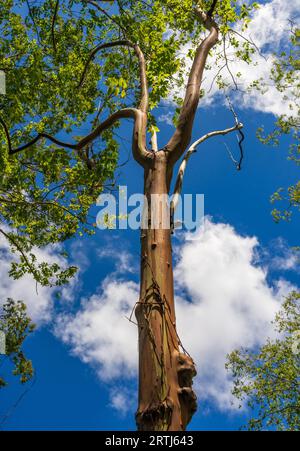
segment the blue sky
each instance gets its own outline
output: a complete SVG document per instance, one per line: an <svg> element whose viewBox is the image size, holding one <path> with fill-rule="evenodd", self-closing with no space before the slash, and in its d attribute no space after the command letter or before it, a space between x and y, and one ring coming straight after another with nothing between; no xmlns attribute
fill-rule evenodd
<svg viewBox="0 0 300 451"><path fill-rule="evenodd" d="M265 339L262 331L254 338L255 327L271 331L269 324L273 312L280 304L280 296L292 285L299 286L299 274L288 247L299 245L299 217L295 216L292 222L275 224L271 217L270 195L280 186L286 187L298 180L297 167L287 159L289 139L283 139L279 148L264 147L256 138L256 129L263 124L267 130L273 127L274 115L265 111L276 111L277 106L270 103L267 95L265 104L259 95L251 99L252 108L235 98L235 107L240 120L244 123L245 141L244 145L245 157L242 171L238 172L229 158L223 143L227 142L233 151L238 152L235 134L215 138L204 143L190 161L184 183L184 193L205 194L205 214L210 217L207 230L198 244L192 248L180 234L174 237L177 273L183 280L177 288L179 312L184 317L186 299L195 304L195 314L199 315L199 331L195 321L193 330L185 335L196 355L200 375L196 387L199 394L199 408L190 425L190 429L235 430L245 423L252 412L231 408L227 381L221 369L226 346L243 344L258 345ZM132 306L138 278L139 256L139 232L127 230L117 231L98 231L94 237L72 240L68 245L71 256L81 269L79 277L59 301L53 301L54 295L48 290L39 290L39 300L35 299L34 286L28 279L20 287L8 288L20 295L25 291L28 299L33 298L41 304L41 308L33 310L39 326L25 344L26 354L32 359L36 372L33 382L23 386L9 376L10 364L5 360L0 369L9 379L9 386L0 392L0 428L5 429L73 429L130 430L135 428L134 420L136 383L135 358L127 355L117 339L120 335L125 344L129 339L134 353L134 325L128 323L122 312L110 311L109 306L116 300L127 303L125 310ZM196 139L208 131L232 126L234 121L231 112L216 97L212 97L212 103L198 110L192 139ZM235 299L225 304L232 313L226 313L224 320L232 321L234 338L224 337L224 345L206 343L200 328L207 322L219 321L224 305L223 300L209 299L214 293L209 287L214 284ZM120 361L114 379L105 373L105 365L110 368L110 356L102 356L106 338L104 321L89 326L87 316L102 313L111 323L114 336L106 346L112 357L119 354ZM128 186L128 193L142 192L142 171L130 157L128 164L120 168L119 183ZM243 312L242 321L254 321L247 325L249 344L239 329L243 325L234 311L238 286L242 306L244 296L250 295L245 301L250 314ZM131 129L129 122L122 125L119 133L125 138L120 149L120 162L127 159ZM159 138L161 144L165 144L172 133L172 127L162 122ZM206 259L210 248L216 275L211 272ZM220 260L230 252L236 255L229 260L230 270ZM211 274L206 287L198 289L197 280L207 279L206 274ZM208 355L219 362L215 368L210 365ZM198 273L192 266L199 262L201 268ZM105 298L105 289L112 294L110 299ZM157 115L166 114L167 108L163 108ZM223 280L222 271L224 271L228 285ZM188 288L188 281L194 285L193 289ZM220 371L220 375L213 375L214 370ZM210 304L217 310L211 313Z"/></svg>

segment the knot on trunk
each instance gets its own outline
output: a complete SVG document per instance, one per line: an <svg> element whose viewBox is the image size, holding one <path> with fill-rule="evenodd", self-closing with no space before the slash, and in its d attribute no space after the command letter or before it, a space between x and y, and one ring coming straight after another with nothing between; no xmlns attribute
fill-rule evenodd
<svg viewBox="0 0 300 451"><path fill-rule="evenodd" d="M186 426L190 421L193 415L197 409L197 398L192 388L193 383L193 379L197 374L194 362L190 356L180 353L177 358L177 370L179 387L178 391L178 395L180 403L182 416L182 423L184 431Z"/></svg>
<svg viewBox="0 0 300 451"><path fill-rule="evenodd" d="M196 375L197 374L195 366L193 359L189 356L185 354L179 353L177 360L177 367L179 387L191 387L193 382L192 381L193 379Z"/></svg>
<svg viewBox="0 0 300 451"><path fill-rule="evenodd" d="M172 414L174 406L173 401L168 397L162 402L153 404L146 409L142 411L138 411L136 414L136 423L139 431L154 431L156 430L167 431L172 418Z"/></svg>

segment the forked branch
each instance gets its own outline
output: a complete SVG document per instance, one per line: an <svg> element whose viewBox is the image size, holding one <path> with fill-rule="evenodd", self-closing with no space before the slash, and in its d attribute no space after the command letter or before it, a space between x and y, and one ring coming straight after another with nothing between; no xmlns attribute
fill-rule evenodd
<svg viewBox="0 0 300 451"><path fill-rule="evenodd" d="M119 120L123 118L130 118L134 119L134 128L132 149L135 160L143 166L153 157L153 154L147 150L146 141L147 116L149 101L148 85L147 81L145 57L139 45L133 43L127 39L119 40L102 44L93 49L86 62L78 87L82 86L89 65L98 52L104 49L122 45L127 46L133 49L139 61L140 97L138 104L138 108L124 108L114 113L98 126L89 134L76 143L67 143L47 133L40 133L34 138L28 142L16 148L13 148L11 139L8 128L1 117L0 122L4 130L8 146L9 155L13 155L29 148L44 138L59 146L75 150L81 155L83 149L100 136L103 131L111 127ZM52 31L53 32L58 9L59 1L56 4L52 24ZM103 12L105 12L96 2L88 0L87 2L98 8ZM55 43L54 34L52 33L54 51L55 49ZM122 29L118 21L114 20L119 27ZM112 18L107 14L109 18Z"/></svg>
<svg viewBox="0 0 300 451"><path fill-rule="evenodd" d="M190 142L194 120L200 97L200 90L202 79L204 69L209 52L218 41L218 27L214 20L209 16L213 14L213 10L209 11L210 15L206 14L198 8L195 8L195 13L197 17L209 31L209 35L205 38L197 49L189 76L184 100L179 117L177 127L173 135L164 149L169 152L169 160L171 168L184 152ZM216 2L213 2L215 8Z"/></svg>

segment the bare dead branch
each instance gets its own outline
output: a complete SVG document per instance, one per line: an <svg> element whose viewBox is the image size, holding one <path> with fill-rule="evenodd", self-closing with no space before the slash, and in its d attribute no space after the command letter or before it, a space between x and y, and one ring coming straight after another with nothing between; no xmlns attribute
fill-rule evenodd
<svg viewBox="0 0 300 451"><path fill-rule="evenodd" d="M240 130L239 129L240 137L237 136L238 144L240 152L240 156L239 160L236 160L233 155L227 143L224 143L225 146L230 157L230 158L236 167L237 170L240 171L242 166L242 164L244 157L244 153L242 145L242 141L243 142L245 138L244 133Z"/></svg>
<svg viewBox="0 0 300 451"><path fill-rule="evenodd" d="M221 66L215 76L214 76L209 89L207 92L208 93L210 93L213 87L216 80L222 71L226 66L226 64L223 64L225 65Z"/></svg>
<svg viewBox="0 0 300 451"><path fill-rule="evenodd" d="M185 155L179 168L174 189L173 196L171 203L171 214L174 218L174 213L178 204L180 194L181 194L184 175L186 170L187 164L192 154L196 152L198 146L208 139L220 135L225 135L234 131L243 129L243 124L238 121L233 127L222 130L213 131L206 134L199 139L194 142L189 148Z"/></svg>
<svg viewBox="0 0 300 451"><path fill-rule="evenodd" d="M235 120L236 126L239 122L238 117L236 112L235 111L232 103L228 95L227 94L226 98L229 108L233 115Z"/></svg>
<svg viewBox="0 0 300 451"><path fill-rule="evenodd" d="M229 29L229 32L237 35L254 47L261 57L262 56L267 62L267 59L262 53L259 48L253 40L251 39L246 38L246 37L237 31L233 29Z"/></svg>
<svg viewBox="0 0 300 451"><path fill-rule="evenodd" d="M198 8L196 8L195 13L197 17L209 31L209 35L205 38L197 49L190 73L187 86L184 100L179 117L177 127L173 135L166 146L165 151L169 152L169 163L172 167L184 152L190 142L191 138L193 124L200 96L200 90L202 79L204 69L209 52L218 41L218 26L210 17Z"/></svg>
<svg viewBox="0 0 300 451"><path fill-rule="evenodd" d="M240 157L238 161L234 158L232 153L229 148L225 143L225 145L232 160L236 166L237 170L240 171L242 166L242 164L244 157L244 152L242 144L245 138L244 134L240 128L238 130L239 136L237 136L238 144L240 153ZM230 109L235 119L236 125L238 125L239 121L237 115L231 102L228 96L226 96L227 101Z"/></svg>

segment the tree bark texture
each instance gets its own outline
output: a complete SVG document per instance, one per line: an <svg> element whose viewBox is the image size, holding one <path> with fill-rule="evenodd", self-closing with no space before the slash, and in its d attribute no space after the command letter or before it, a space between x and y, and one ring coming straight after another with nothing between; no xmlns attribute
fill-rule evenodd
<svg viewBox="0 0 300 451"><path fill-rule="evenodd" d="M167 181L167 152L159 151L155 155L152 167L145 170L145 194L148 200L148 227L141 230L141 280L140 297L136 310L139 333L139 405L136 417L138 429L145 431L184 431L197 407L195 394L192 389L192 380L196 373L194 362L189 355L183 352L176 328L173 279L171 233L170 228L164 227L164 205L160 208L159 219L154 229L151 225L151 206L153 202L153 195L164 195L168 194Z"/></svg>

